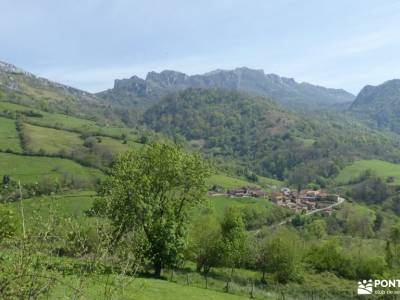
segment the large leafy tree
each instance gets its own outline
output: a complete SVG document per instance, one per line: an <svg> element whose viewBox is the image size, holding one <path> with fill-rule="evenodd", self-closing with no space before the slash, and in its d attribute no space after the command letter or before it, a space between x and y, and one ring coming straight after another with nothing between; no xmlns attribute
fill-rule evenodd
<svg viewBox="0 0 400 300"><path fill-rule="evenodd" d="M246 235L245 226L243 220L242 215L240 210L234 207L229 207L225 214L221 224L222 240L224 247L224 262L226 266L231 268L230 276L225 289L229 293L229 285L233 275L234 269L235 268L240 266L243 260L243 256L245 252Z"/></svg>
<svg viewBox="0 0 400 300"><path fill-rule="evenodd" d="M181 261L186 239L186 230L190 209L201 202L206 190L205 180L209 173L209 166L198 155L186 153L178 147L168 144L156 143L145 148L140 152L129 152L119 158L114 165L110 175L104 184L101 192L104 197L106 214L115 227L115 240L117 241L125 234L133 231L143 235L147 241L146 256L153 264L155 275L160 276L162 267L176 265Z"/></svg>
<svg viewBox="0 0 400 300"><path fill-rule="evenodd" d="M211 268L217 266L221 263L224 249L222 239L221 226L216 216L210 213L200 215L192 224L190 235L190 243L189 252L190 258L196 261L198 271L202 271L205 276L210 272Z"/></svg>

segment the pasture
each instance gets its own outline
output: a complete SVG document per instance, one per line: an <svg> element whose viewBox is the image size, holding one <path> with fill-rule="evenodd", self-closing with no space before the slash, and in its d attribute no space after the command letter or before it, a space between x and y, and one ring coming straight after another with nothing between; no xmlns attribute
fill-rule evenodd
<svg viewBox="0 0 400 300"><path fill-rule="evenodd" d="M104 176L102 172L96 169L83 166L77 163L67 159L48 157L27 156L5 153L0 153L0 175L1 179L5 175L9 175L14 180L21 180L21 183L33 183L38 181L42 176L49 176L53 178L60 178L66 173L72 174L81 179L87 181L91 181L97 178L100 178Z"/></svg>
<svg viewBox="0 0 400 300"><path fill-rule="evenodd" d="M375 172L377 176L378 176L385 180L389 177L394 177L394 181L390 184L400 184L400 164L396 164L380 160L359 160L346 167L341 170L336 179L337 184L347 184L350 180L355 179L363 172L367 170L371 170Z"/></svg>
<svg viewBox="0 0 400 300"><path fill-rule="evenodd" d="M15 121L11 119L0 117L0 150L4 151L8 149L13 151L16 152L22 152L18 133L16 129Z"/></svg>

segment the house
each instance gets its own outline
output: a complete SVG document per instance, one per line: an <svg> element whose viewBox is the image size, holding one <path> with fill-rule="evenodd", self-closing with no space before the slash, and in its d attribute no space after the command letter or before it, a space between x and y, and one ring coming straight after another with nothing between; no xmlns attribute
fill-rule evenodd
<svg viewBox="0 0 400 300"><path fill-rule="evenodd" d="M260 188L253 188L255 189L250 189L249 192L252 197L266 197L266 192L264 191Z"/></svg>
<svg viewBox="0 0 400 300"><path fill-rule="evenodd" d="M277 204L281 204L283 202L284 198L284 197L283 193L279 192L272 192L271 196L271 200L275 203Z"/></svg>
<svg viewBox="0 0 400 300"><path fill-rule="evenodd" d="M264 197L268 194L265 191L260 188L252 187L243 187L241 188L234 189L232 190L228 190L228 195L232 197Z"/></svg>
<svg viewBox="0 0 400 300"><path fill-rule="evenodd" d="M243 187L244 188L239 188L231 190L228 190L228 195L232 197L242 197L249 196L248 193L248 192L247 188Z"/></svg>

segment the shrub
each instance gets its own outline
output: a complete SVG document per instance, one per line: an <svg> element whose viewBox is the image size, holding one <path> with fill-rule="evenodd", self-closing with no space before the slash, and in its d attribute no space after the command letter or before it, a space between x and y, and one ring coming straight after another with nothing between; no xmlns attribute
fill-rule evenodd
<svg viewBox="0 0 400 300"><path fill-rule="evenodd" d="M9 209L3 204L0 204L0 241L11 237L15 234L16 230L16 221L13 212Z"/></svg>

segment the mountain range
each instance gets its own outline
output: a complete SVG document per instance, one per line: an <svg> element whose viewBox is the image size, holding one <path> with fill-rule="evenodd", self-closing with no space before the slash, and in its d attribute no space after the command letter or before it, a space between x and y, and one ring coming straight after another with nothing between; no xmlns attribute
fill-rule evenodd
<svg viewBox="0 0 400 300"><path fill-rule="evenodd" d="M291 78L281 77L274 74L265 74L263 70L256 70L244 67L231 70L217 70L201 75L194 75L190 76L180 72L166 70L159 73L155 72L149 72L144 80L136 76L134 76L128 79L116 80L113 88L96 94L107 103L138 106L146 108L157 102L164 96L170 92L183 90L187 88L216 88L246 92L261 96L265 96L272 99L288 108L301 109L313 107L327 106L340 103L352 102L355 96L344 90L327 88L303 82L299 83Z"/></svg>
<svg viewBox="0 0 400 300"><path fill-rule="evenodd" d="M189 75L179 72L167 70L160 72L149 72L144 80L134 75L128 79L116 79L113 88L96 94L90 93L36 76L11 64L0 61L0 96L5 95L14 102L29 105L43 109L87 117L93 117L93 110L102 111L101 116L108 115L117 112L122 122L132 124L148 109L158 103L169 94L179 92L189 88L218 89L242 92L271 99L292 112L329 111L335 107L342 107L341 112L347 111L352 116L363 122L372 128L400 133L400 79L394 79L377 86L366 85L356 97L342 89L333 89L307 83L300 83L291 78L282 77L274 74L265 74L263 70L255 70L244 67L231 70L218 70L200 75ZM133 114L135 121L128 120Z"/></svg>

